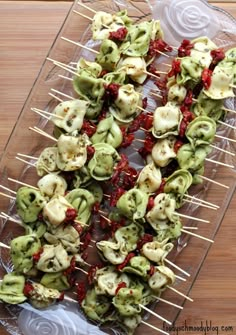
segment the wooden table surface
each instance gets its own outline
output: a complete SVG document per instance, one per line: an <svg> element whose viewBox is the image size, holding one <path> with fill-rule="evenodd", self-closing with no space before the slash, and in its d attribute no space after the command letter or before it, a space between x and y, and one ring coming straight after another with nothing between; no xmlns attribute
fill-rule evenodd
<svg viewBox="0 0 236 335"><path fill-rule="evenodd" d="M0 1L0 95L1 99L0 118L0 154L2 152L24 102L50 46L70 7L71 2L49 1ZM180 315L176 325L180 326L186 324L193 326L200 326L201 320L205 326L206 322L213 327L209 332L180 331L178 334L185 335L198 335L202 334L215 335L227 335L236 334L236 231L235 227L236 207L236 196L234 196L225 216L221 227L191 291L191 296L195 302L186 302L184 310ZM225 2L215 1L215 5L225 9L236 17L236 1ZM142 326L144 331L148 334L154 334L155 332ZM0 335L7 333L0 327ZM177 335L176 331L171 333Z"/></svg>

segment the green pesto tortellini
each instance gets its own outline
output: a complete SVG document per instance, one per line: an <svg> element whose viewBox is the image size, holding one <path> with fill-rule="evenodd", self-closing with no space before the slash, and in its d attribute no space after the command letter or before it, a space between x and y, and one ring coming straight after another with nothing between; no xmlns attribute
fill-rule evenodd
<svg viewBox="0 0 236 335"><path fill-rule="evenodd" d="M128 263L122 270L122 272L126 272L129 273L145 278L148 276L148 272L149 272L151 268L151 264L147 258L143 256L133 256Z"/></svg>
<svg viewBox="0 0 236 335"><path fill-rule="evenodd" d="M75 188L80 188L82 186L87 186L87 184L91 182L91 176L89 171L87 165L82 166L84 167L79 168L81 169L75 171L74 174L72 181L72 187Z"/></svg>
<svg viewBox="0 0 236 335"><path fill-rule="evenodd" d="M88 224L90 220L93 204L94 206L95 200L95 199L92 193L87 190L80 188L76 189L74 189L68 193L67 194L65 198L77 211L76 221L77 220L78 220L82 226Z"/></svg>
<svg viewBox="0 0 236 335"><path fill-rule="evenodd" d="M136 283L138 284L133 283L133 285L129 287L125 288L121 288L116 295L112 300L113 304L120 314L120 315L125 316L130 316L141 313L141 308L140 304L142 303L143 287L144 286L140 283Z"/></svg>
<svg viewBox="0 0 236 335"><path fill-rule="evenodd" d="M37 269L44 272L49 273L59 272L67 269L70 265L70 263L72 256L69 256L65 249L61 244L55 245L48 245L46 244L43 246L43 250L38 261L36 265Z"/></svg>
<svg viewBox="0 0 236 335"><path fill-rule="evenodd" d="M97 295L101 295L100 294L104 295L115 296L117 288L121 282L126 284L127 288L129 285L131 280L130 279L126 274L118 272L115 267L110 265L97 270L96 272L95 279L95 291Z"/></svg>
<svg viewBox="0 0 236 335"><path fill-rule="evenodd" d="M217 47L216 44L209 39L209 38L205 36L201 36L191 41L192 45L193 43L193 48L190 49L190 56L197 60L198 60L199 64L205 68L209 68L210 65L212 61L211 51L218 48Z"/></svg>
<svg viewBox="0 0 236 335"><path fill-rule="evenodd" d="M99 181L103 180L107 180L111 178L113 174L116 165L120 159L120 157L117 151L110 145L106 143L98 143L93 145L95 152L93 156L90 160L88 164L88 169L90 174L94 179Z"/></svg>
<svg viewBox="0 0 236 335"><path fill-rule="evenodd" d="M114 118L123 123L128 123L132 121L140 112L138 108L142 103L141 95L137 92L132 84L127 84L122 86L121 86L118 91L118 96L114 102L110 107L109 105L109 111L114 117Z"/></svg>
<svg viewBox="0 0 236 335"><path fill-rule="evenodd" d="M6 303L11 304L18 304L22 303L27 299L24 294L25 277L23 275L19 275L13 272L11 273L5 274L1 283L0 284L0 300Z"/></svg>
<svg viewBox="0 0 236 335"><path fill-rule="evenodd" d="M84 298L81 305L82 309L88 318L94 321L105 322L106 320L106 315L112 305L110 299L105 295L97 295L95 289L94 288L90 289L86 292L85 300Z"/></svg>
<svg viewBox="0 0 236 335"><path fill-rule="evenodd" d="M87 185L86 189L93 195L95 202L101 203L103 199L103 190L101 186L98 182L92 181L94 182L92 182L88 185Z"/></svg>
<svg viewBox="0 0 236 335"><path fill-rule="evenodd" d="M112 264L117 265L123 263L127 255L127 251L125 250L126 251L121 250L121 243L113 239L114 240L103 240L96 243L96 246L98 250L99 254L103 261L108 261Z"/></svg>
<svg viewBox="0 0 236 335"><path fill-rule="evenodd" d="M37 173L39 176L43 176L44 175L53 172L58 172L59 170L58 166L57 165L57 147L46 147L41 153L36 163L36 167Z"/></svg>
<svg viewBox="0 0 236 335"><path fill-rule="evenodd" d="M88 102L83 100L75 99L61 102L58 106L57 104L56 108L52 111L53 115L51 116L51 120L57 127L61 129L67 133L71 133L76 130L80 130L83 124L84 117L86 113L86 110L88 106Z"/></svg>
<svg viewBox="0 0 236 335"><path fill-rule="evenodd" d="M223 109L223 100L215 100L210 98L202 91L201 91L196 102L193 102L193 104L191 108L192 112L197 116L207 116L216 121L224 117L225 113Z"/></svg>
<svg viewBox="0 0 236 335"><path fill-rule="evenodd" d="M48 307L54 303L56 302L56 300L60 298L61 294L57 289L44 287L42 284L38 283L32 283L32 285L33 289L29 292L29 297L28 297L30 304L34 307L38 309L42 309Z"/></svg>
<svg viewBox="0 0 236 335"><path fill-rule="evenodd" d="M45 273L42 277L40 283L41 284L47 288L50 288L55 289L59 291L63 291L69 289L70 287L70 285L67 278L63 273L64 272L58 272L54 273Z"/></svg>
<svg viewBox="0 0 236 335"><path fill-rule="evenodd" d="M137 57L146 56L148 52L150 43L153 25L153 21L146 21L138 24L135 24L129 27L128 32L124 41L121 45L120 49L123 55L132 56Z"/></svg>
<svg viewBox="0 0 236 335"><path fill-rule="evenodd" d="M111 115L104 119L99 122L97 126L96 131L90 139L93 144L100 143L106 143L110 145L115 148L119 147L121 145L123 137L121 130L117 123L114 120L113 116Z"/></svg>
<svg viewBox="0 0 236 335"><path fill-rule="evenodd" d="M49 173L41 178L40 180L39 178L37 185L42 195L47 199L49 199L56 195L60 195L62 196L64 195L67 188L67 184L65 179L61 176L57 175L58 174Z"/></svg>
<svg viewBox="0 0 236 335"><path fill-rule="evenodd" d="M207 156L211 151L211 149L208 145L204 145L194 148L192 148L191 144L188 143L181 146L178 152L176 157L179 165L181 169L189 170L190 173L194 173L199 170L201 169L204 164L204 161Z"/></svg>
<svg viewBox="0 0 236 335"><path fill-rule="evenodd" d="M73 85L74 89L78 95L82 98L87 101L92 101L96 103L98 103L102 98L105 92L105 88L104 87L105 81L101 78L95 78L91 76L92 75L85 73L83 73L78 76L74 77L73 81Z"/></svg>
<svg viewBox="0 0 236 335"><path fill-rule="evenodd" d="M159 168L154 165L156 164L152 163L148 163L140 172L138 178L136 182L135 187L136 187L142 191L149 194L154 192L158 190L161 184L162 180L161 172Z"/></svg>
<svg viewBox="0 0 236 335"><path fill-rule="evenodd" d="M91 76L96 78L99 77L102 71L102 66L96 62L92 62L87 60L82 57L81 57L77 63L76 68L77 66L77 71L79 75L85 72L86 73Z"/></svg>
<svg viewBox="0 0 236 335"><path fill-rule="evenodd" d="M58 140L57 145L58 150L56 162L60 170L65 171L74 171L81 168L86 163L87 157L87 147L90 143L88 136L84 134L77 137L66 135L61 135Z"/></svg>
<svg viewBox="0 0 236 335"><path fill-rule="evenodd" d="M55 195L51 200L47 202L43 209L43 216L44 220L54 226L57 226L63 223L66 218L66 213L69 208L73 208L73 206L67 201L65 197L59 195Z"/></svg>
<svg viewBox="0 0 236 335"><path fill-rule="evenodd" d="M118 47L116 43L108 39L102 41L99 51L99 53L96 58L96 62L98 62L102 67L104 69L108 71L112 71L115 70L117 64L120 58L120 52Z"/></svg>
<svg viewBox="0 0 236 335"><path fill-rule="evenodd" d="M38 215L43 208L46 204L46 200L41 193L37 190L33 188L31 188L27 186L22 186L24 187L20 187L17 191L16 198L16 204L17 212L18 214L25 223L28 223L36 221L38 219Z"/></svg>
<svg viewBox="0 0 236 335"><path fill-rule="evenodd" d="M143 57L128 57L120 59L120 60L117 66L119 72L119 69L124 69L124 70L126 73L133 81L138 83L139 84L143 84L147 77L146 70L146 63Z"/></svg>
<svg viewBox="0 0 236 335"><path fill-rule="evenodd" d="M155 267L155 273L149 278L148 283L150 287L153 291L161 291L165 289L167 285L172 285L175 281L175 276L172 270L169 268L163 265L162 265Z"/></svg>
<svg viewBox="0 0 236 335"><path fill-rule="evenodd" d="M186 130L185 135L189 141L193 148L203 145L211 144L214 140L215 135L216 131L216 124L214 120L206 116L199 116L189 123Z"/></svg>
<svg viewBox="0 0 236 335"><path fill-rule="evenodd" d="M185 85L187 84L191 86L192 85L196 86L195 85L201 81L201 77L204 66L199 63L199 60L189 56L181 58L180 59L181 63L180 68L181 66L181 71L177 76L176 80L178 85Z"/></svg>
<svg viewBox="0 0 236 335"><path fill-rule="evenodd" d="M181 169L175 171L165 180L164 193L169 193L180 194L184 195L192 184L192 177L191 173L187 170Z"/></svg>
<svg viewBox="0 0 236 335"><path fill-rule="evenodd" d="M152 133L154 137L159 138L165 138L169 136L170 135L178 135L179 130L179 126L182 119L182 114L179 108L179 106L171 102L167 102L166 106L159 107L155 110L154 114L153 123Z"/></svg>
<svg viewBox="0 0 236 335"><path fill-rule="evenodd" d="M152 149L151 156L152 161L159 167L164 167L168 165L172 159L176 157L176 153L174 149L174 146L176 141L176 137L172 135L171 135L166 138L160 139L158 139Z"/></svg>
<svg viewBox="0 0 236 335"><path fill-rule="evenodd" d="M234 79L234 73L232 69L232 67L222 67L218 64L214 69L211 78L211 83L208 89L203 89L203 92L210 98L216 100L221 100L226 98L235 97L234 93L232 85L233 85Z"/></svg>
<svg viewBox="0 0 236 335"><path fill-rule="evenodd" d="M12 262L14 266L14 271L17 273L28 274L26 273L30 271L34 264L33 259L33 255L39 251L41 247L41 243L39 239L36 235L32 234L30 235L26 235L17 237L12 240L10 244L10 253Z"/></svg>
<svg viewBox="0 0 236 335"><path fill-rule="evenodd" d="M176 83L175 83L169 87L168 92L168 101L171 101L175 103L180 104L184 101L185 98L187 93L187 89L182 85L180 85Z"/></svg>
<svg viewBox="0 0 236 335"><path fill-rule="evenodd" d="M133 188L124 193L118 200L116 206L120 212L122 214L131 220L135 222L142 220L143 222L148 202L148 197L147 193L144 192L139 189Z"/></svg>
<svg viewBox="0 0 236 335"><path fill-rule="evenodd" d="M170 241L178 239L181 235L182 233L181 228L182 230L182 225L180 221L178 221L178 218L175 218L175 222L169 222L168 228L163 225L164 226L159 226L158 229L157 231L156 229L157 235L155 238L157 241L162 242L163 240L167 240Z"/></svg>
<svg viewBox="0 0 236 335"><path fill-rule="evenodd" d="M176 221L173 215L175 211L176 207L176 203L174 199L168 194L164 193L159 193L154 199L154 205L151 210L147 212L146 217L146 218L148 222L153 228L156 231L168 228L171 223Z"/></svg>
<svg viewBox="0 0 236 335"><path fill-rule="evenodd" d="M168 242L168 239L166 239L160 242L155 240L151 242L148 242L144 244L141 250L142 254L149 260L156 263L163 263L166 257L173 248L174 246L174 244L170 242Z"/></svg>
<svg viewBox="0 0 236 335"><path fill-rule="evenodd" d="M123 69L118 69L118 70L113 72L109 72L103 76L103 78L107 84L115 83L116 84L123 85L128 83L126 71Z"/></svg>
<svg viewBox="0 0 236 335"><path fill-rule="evenodd" d="M71 225L61 225L57 227L51 226L48 230L44 235L45 240L50 244L56 245L60 243L65 249L68 253L75 254L79 252L80 248L80 236L77 230Z"/></svg>
<svg viewBox="0 0 236 335"><path fill-rule="evenodd" d="M42 221L34 221L36 222L29 223L24 225L25 230L25 234L28 235L33 234L37 236L39 238L43 237L43 236L47 229L47 224Z"/></svg>

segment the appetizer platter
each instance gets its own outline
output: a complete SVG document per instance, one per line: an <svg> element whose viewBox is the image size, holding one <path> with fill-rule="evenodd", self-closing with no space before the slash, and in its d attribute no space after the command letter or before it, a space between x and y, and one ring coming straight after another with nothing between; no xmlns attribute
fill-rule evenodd
<svg viewBox="0 0 236 335"><path fill-rule="evenodd" d="M1 314L12 316L8 330L12 333L24 334L41 333L37 323L42 319L50 325L49 333L56 327L59 334L142 334L144 327L157 333L167 334L162 324L173 325L184 306L185 300L192 301L190 289L214 239L235 188L235 93L236 49L235 20L226 13L209 6L203 1L181 1L160 1L156 3L115 1L75 2L54 44L30 93L1 161L1 279L0 288ZM155 321L149 322L149 315L155 316Z"/></svg>

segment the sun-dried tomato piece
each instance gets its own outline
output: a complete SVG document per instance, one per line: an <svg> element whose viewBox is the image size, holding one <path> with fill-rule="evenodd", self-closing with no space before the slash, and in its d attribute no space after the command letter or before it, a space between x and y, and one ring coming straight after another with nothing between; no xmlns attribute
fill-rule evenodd
<svg viewBox="0 0 236 335"><path fill-rule="evenodd" d="M59 297L57 299L58 303L59 302L64 300L65 293L63 292L61 292Z"/></svg>
<svg viewBox="0 0 236 335"><path fill-rule="evenodd" d="M145 117L145 115L143 112L139 114L131 123L128 128L128 132L131 133L135 132L140 129L142 122Z"/></svg>
<svg viewBox="0 0 236 335"><path fill-rule="evenodd" d="M93 214L97 214L99 212L100 208L100 204L97 200L97 203L96 201L92 207L92 211L91 209L92 213Z"/></svg>
<svg viewBox="0 0 236 335"><path fill-rule="evenodd" d="M68 224L73 223L76 218L78 214L77 210L74 208L67 208L65 215L66 215L65 220L64 218L64 223Z"/></svg>
<svg viewBox="0 0 236 335"><path fill-rule="evenodd" d="M120 187L119 187L111 193L110 202L110 206L115 207L117 202L121 196L125 193L125 189L124 189Z"/></svg>
<svg viewBox="0 0 236 335"><path fill-rule="evenodd" d="M171 69L168 73L167 76L170 77L174 76L176 77L180 72L181 74L181 61L179 60L174 59L172 63L172 65Z"/></svg>
<svg viewBox="0 0 236 335"><path fill-rule="evenodd" d="M178 57L183 57L190 56L191 52L191 50L194 46L194 45L190 40L184 39L181 44L179 48L178 49Z"/></svg>
<svg viewBox="0 0 236 335"><path fill-rule="evenodd" d="M160 90L161 91L165 91L167 88L167 78L166 76L163 78L157 79L154 83Z"/></svg>
<svg viewBox="0 0 236 335"><path fill-rule="evenodd" d="M76 263L75 257L74 256L71 258L70 265L67 269L63 271L63 275L68 276L70 276L75 271Z"/></svg>
<svg viewBox="0 0 236 335"><path fill-rule="evenodd" d="M202 80L203 85L205 89L209 89L209 88L211 84L212 72L213 71L207 68L205 68L202 72L201 78Z"/></svg>
<svg viewBox="0 0 236 335"><path fill-rule="evenodd" d="M81 305L86 296L86 290L87 292L85 282L78 282L76 286L77 296L78 303Z"/></svg>
<svg viewBox="0 0 236 335"><path fill-rule="evenodd" d="M116 296L121 288L126 288L127 286L128 285L124 282L120 282L117 286L116 291L115 289L115 294Z"/></svg>
<svg viewBox="0 0 236 335"><path fill-rule="evenodd" d="M122 185L125 190L129 190L129 189L134 187L134 185L136 182L138 175L139 174L135 168L131 167L129 167L125 172L123 178L123 183Z"/></svg>
<svg viewBox="0 0 236 335"><path fill-rule="evenodd" d="M43 247L42 247L37 251L39 252L34 253L32 257L34 263L37 263L38 262L40 258L42 253L43 253Z"/></svg>
<svg viewBox="0 0 236 335"><path fill-rule="evenodd" d="M144 244L149 243L147 242L152 242L153 240L153 235L149 234L144 234L139 240L137 244L137 250L141 250Z"/></svg>
<svg viewBox="0 0 236 335"><path fill-rule="evenodd" d="M151 40L149 46L148 54L150 57L154 57L155 55L159 54L159 50L161 52L169 52L173 50L174 49L163 40L161 39L157 39L155 40Z"/></svg>
<svg viewBox="0 0 236 335"><path fill-rule="evenodd" d="M111 83L107 85L104 85L105 91L103 99L107 102L108 101L110 102L107 104L111 104L113 102L117 99L120 86L120 85L115 83Z"/></svg>
<svg viewBox="0 0 236 335"><path fill-rule="evenodd" d="M165 179L163 177L162 180L161 184L158 189L155 193L155 197L156 196L161 193L164 193L164 187L166 183Z"/></svg>
<svg viewBox="0 0 236 335"><path fill-rule="evenodd" d="M91 265L88 271L87 277L89 285L92 285L94 280L95 274L96 276L96 271L103 266L97 264L95 265Z"/></svg>
<svg viewBox="0 0 236 335"><path fill-rule="evenodd" d="M79 223L75 222L77 223L73 222L72 225L79 234L80 236L83 231L83 228L82 227Z"/></svg>
<svg viewBox="0 0 236 335"><path fill-rule="evenodd" d="M150 196L148 201L147 208L147 212L151 210L154 206L154 198Z"/></svg>
<svg viewBox="0 0 236 335"><path fill-rule="evenodd" d="M150 64L147 68L147 71L152 74L158 77L160 77L160 74L157 69L155 65L154 64Z"/></svg>
<svg viewBox="0 0 236 335"><path fill-rule="evenodd" d="M210 55L211 53L212 59L212 64L215 65L216 65L225 58L225 53L223 49L219 48L220 49L211 50Z"/></svg>
<svg viewBox="0 0 236 335"><path fill-rule="evenodd" d="M180 148L184 143L182 140L176 140L176 141L174 145L174 151L177 155L177 153Z"/></svg>
<svg viewBox="0 0 236 335"><path fill-rule="evenodd" d="M96 131L96 126L93 122L88 120L84 120L83 123L83 124L80 131L82 135L83 133L87 134L88 137L91 137Z"/></svg>
<svg viewBox="0 0 236 335"><path fill-rule="evenodd" d="M108 37L109 39L114 41L117 42L121 42L125 40L123 39L125 39L128 32L127 28L125 27L120 27L122 28L118 28L118 30L113 32L110 32Z"/></svg>
<svg viewBox="0 0 236 335"><path fill-rule="evenodd" d="M30 294L33 290L34 292L34 288L33 286L30 282L26 282L24 286L23 293L26 297L28 297L32 294Z"/></svg>
<svg viewBox="0 0 236 335"><path fill-rule="evenodd" d="M91 232L88 232L84 234L83 235L81 238L81 242L84 244L81 244L80 250L83 251L86 249L87 249L87 248L91 241L92 237L90 233Z"/></svg>
<svg viewBox="0 0 236 335"><path fill-rule="evenodd" d="M115 267L118 269L116 270L120 271L129 263L130 259L134 257L135 255L136 254L132 252L128 254L125 259L124 262L123 262Z"/></svg>
<svg viewBox="0 0 236 335"><path fill-rule="evenodd" d="M88 145L86 148L87 152L87 162L91 160L95 153L95 148L92 146Z"/></svg>
<svg viewBox="0 0 236 335"><path fill-rule="evenodd" d="M156 266L152 265L151 264L150 269L148 272L148 275L151 277L155 272L155 267Z"/></svg>
<svg viewBox="0 0 236 335"><path fill-rule="evenodd" d="M187 92L187 93L183 102L183 104L187 106L188 107L190 107L192 105L193 101L193 93L191 89L190 88Z"/></svg>
<svg viewBox="0 0 236 335"><path fill-rule="evenodd" d="M146 116L145 117L142 123L142 128L146 129L144 130L149 130L153 125L153 114L148 113L144 115Z"/></svg>
<svg viewBox="0 0 236 335"><path fill-rule="evenodd" d="M147 108L148 104L148 98L146 97L145 96L142 100L142 108L145 109Z"/></svg>

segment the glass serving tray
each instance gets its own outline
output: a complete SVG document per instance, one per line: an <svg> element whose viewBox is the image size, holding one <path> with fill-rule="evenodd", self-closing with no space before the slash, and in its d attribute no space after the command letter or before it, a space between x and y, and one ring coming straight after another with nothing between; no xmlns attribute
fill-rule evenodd
<svg viewBox="0 0 236 335"><path fill-rule="evenodd" d="M223 10L209 5L203 0L167 0L150 2L114 0L115 1L85 1L86 5L96 11L102 10L113 13L126 8L130 17L137 22L153 18L160 19L165 41L173 46L178 46L183 39L191 39L202 36L207 36L225 50L236 46L236 20ZM52 145L51 140L28 130L29 127L37 126L49 134L53 133L53 124L45 119L31 112L31 107L51 111L59 102L48 95L51 88L59 90L69 95L75 95L70 81L64 79L58 75L70 77L68 72L55 66L52 62L45 60L38 77L29 95L1 159L0 168L1 184L14 190L20 186L9 183L7 178L10 177L35 186L38 179L34 168L15 159L16 153L21 153L38 156L45 147ZM76 303L63 302L55 305L45 310L36 310L26 303L19 306L0 304L0 322L10 334L39 335L43 334L76 335L111 333L124 334L115 323L100 329L94 324L87 322ZM214 240L232 196L235 188L235 169L208 162L205 162L205 176L228 186L228 189L206 181L200 185L191 187L190 194L220 206L220 210L216 211L201 207L194 204L186 204L181 209L182 213L210 220L211 224L197 223L199 234ZM89 60L94 60L94 54L79 47L62 40L61 36L77 41L89 47L96 49L99 45L91 40L90 23L73 12L74 9L88 16L88 11L75 2L72 7L48 55L52 59L65 63L76 62L81 56ZM192 276L185 282L177 280L173 287L188 295L212 243L183 234L178 240L169 258ZM1 241L8 244L11 239L23 233L17 224L1 219L0 224ZM160 302L150 307L173 323L178 318L179 310ZM236 166L236 161L234 157L217 150L213 150L208 157L231 165ZM1 275L12 270L12 266L8 249L1 249L0 265L1 269ZM160 103L158 99L154 99L149 93L154 87L152 79L148 81L144 89L144 96L148 96L148 110L153 111ZM17 218L14 200L1 197L1 211ZM144 163L137 153L130 149L127 152L131 164L140 170ZM183 306L185 299L166 289L163 297ZM217 134L230 138L235 138L235 129L218 126ZM235 143L217 139L215 145L235 153ZM159 57L157 61L159 71L167 68L162 63L171 63L171 59L177 55L173 50L168 59L163 56ZM235 98L225 100L225 107L235 110ZM234 126L236 122L233 113L227 113L226 122ZM100 229L96 229L93 238L98 240L101 236ZM163 324L161 320L155 319L154 326L162 328ZM145 325L141 325L135 332L136 335L143 333ZM183 219L186 226L197 224L192 220ZM149 335L157 331L148 328ZM95 248L88 250L90 254L95 253ZM137 137L142 137L142 132L137 132ZM145 313L144 320L148 320L149 315ZM176 274L182 274L175 269ZM81 279L85 276L81 273Z"/></svg>

